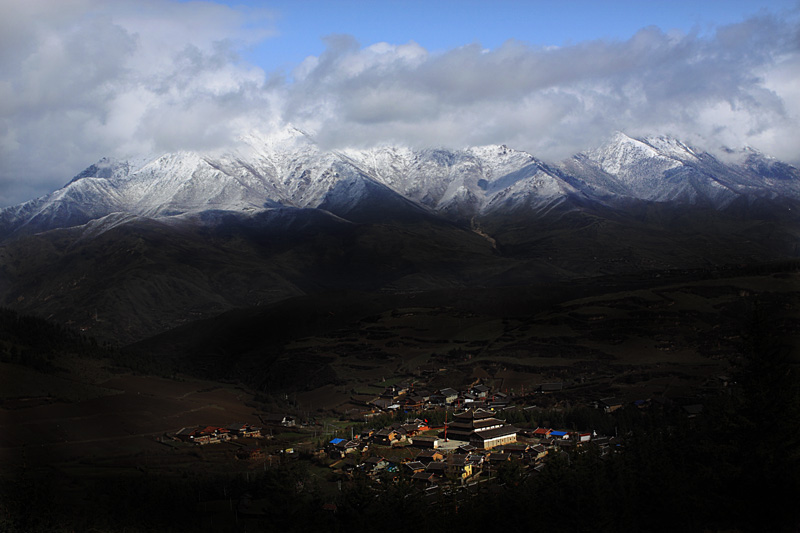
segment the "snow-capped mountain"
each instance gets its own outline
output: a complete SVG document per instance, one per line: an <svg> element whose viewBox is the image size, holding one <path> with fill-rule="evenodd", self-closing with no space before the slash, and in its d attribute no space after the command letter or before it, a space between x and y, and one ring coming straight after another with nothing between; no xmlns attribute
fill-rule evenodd
<svg viewBox="0 0 800 533"><path fill-rule="evenodd" d="M302 132L290 129L277 136L249 135L238 149L222 153L177 152L132 160L102 159L53 193L0 212L0 305L60 320L106 338L136 340L188 321L247 306L264 305L292 297L344 290L397 293L531 285L588 277L756 264L800 258L800 171L750 149L728 155L724 160L674 139L663 137L634 139L619 133L605 145L557 163L547 163L526 152L495 145L456 150L389 147L327 151Z"/></svg>
<svg viewBox="0 0 800 533"><path fill-rule="evenodd" d="M605 145L556 164L548 164L523 151L496 145L456 150L386 147L363 150L324 151L305 133L289 128L278 136L248 135L238 150L215 154L183 152L136 160L102 160L87 168L62 188L41 198L0 210L0 233L7 236L78 225L115 213L161 219L210 211L252 213L275 207L315 208L356 220L370 209L384 215L404 210L459 219L518 209L538 210L576 199L608 205L631 199L662 203L697 204L722 209L741 198L800 198L800 170L750 150L742 152L739 163L729 164L673 138L661 137L634 139L619 132Z"/></svg>
<svg viewBox="0 0 800 533"><path fill-rule="evenodd" d="M800 198L800 171L752 150L740 152L739 163L726 164L708 153L695 149L676 139L661 136L635 139L618 132L611 142L602 147L578 155L561 165L564 171L580 179L584 183L582 189L600 197L624 196L653 202L674 202L686 204L702 204L722 209L738 198Z"/></svg>

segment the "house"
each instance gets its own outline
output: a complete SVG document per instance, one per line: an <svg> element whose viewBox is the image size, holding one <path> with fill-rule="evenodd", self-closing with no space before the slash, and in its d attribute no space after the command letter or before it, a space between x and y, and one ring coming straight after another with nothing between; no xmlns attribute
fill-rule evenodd
<svg viewBox="0 0 800 533"><path fill-rule="evenodd" d="M390 399L395 399L399 396L397 393L397 386L388 386L390 387L385 387L383 391L380 395L381 398Z"/></svg>
<svg viewBox="0 0 800 533"><path fill-rule="evenodd" d="M379 444L388 445L398 440L398 433L395 429L391 428L385 428L380 430L373 435L372 438L374 442Z"/></svg>
<svg viewBox="0 0 800 533"><path fill-rule="evenodd" d="M239 438L240 432L248 426L245 424L231 424L225 427L229 432L230 439L234 440Z"/></svg>
<svg viewBox="0 0 800 533"><path fill-rule="evenodd" d="M214 439L212 435L200 433L196 434L198 435L193 436L192 441L195 444L201 445L208 444L214 442L219 442L218 439Z"/></svg>
<svg viewBox="0 0 800 533"><path fill-rule="evenodd" d="M345 473L351 473L357 468L358 464L355 458L349 456L333 463L328 467L334 470L339 470Z"/></svg>
<svg viewBox="0 0 800 533"><path fill-rule="evenodd" d="M420 390L415 390L412 392L422 398L424 402L428 402L430 399L432 393L429 390L425 389L418 389Z"/></svg>
<svg viewBox="0 0 800 533"><path fill-rule="evenodd" d="M467 455L452 455L446 463L446 477L453 478L465 479L473 475L473 465L467 461Z"/></svg>
<svg viewBox="0 0 800 533"><path fill-rule="evenodd" d="M610 437L601 435L599 436L595 436L591 441L592 444L596 446L602 451L607 451L610 445Z"/></svg>
<svg viewBox="0 0 800 533"><path fill-rule="evenodd" d="M198 430L195 426L191 428L183 428L176 433L175 436L178 439L185 442L193 442Z"/></svg>
<svg viewBox="0 0 800 533"><path fill-rule="evenodd" d="M259 438L263 435L260 427L258 427L247 425L247 427L240 432L239 436L245 438Z"/></svg>
<svg viewBox="0 0 800 533"><path fill-rule="evenodd" d="M493 452L488 455L487 459L491 465L498 465L511 460L511 454L497 452Z"/></svg>
<svg viewBox="0 0 800 533"><path fill-rule="evenodd" d="M538 427L537 427L533 432L534 437L542 439L543 438L548 438L553 429Z"/></svg>
<svg viewBox="0 0 800 533"><path fill-rule="evenodd" d="M438 394L444 398L444 404L451 404L458 399L458 393L455 389L449 388L439 389Z"/></svg>
<svg viewBox="0 0 800 533"><path fill-rule="evenodd" d="M435 406L441 406L445 405L445 396L441 395L442 394L435 393L430 396L428 401L430 405Z"/></svg>
<svg viewBox="0 0 800 533"><path fill-rule="evenodd" d="M181 429L175 436L185 442L190 442L196 444L207 444L220 442L230 440L231 436L231 432L227 429L214 426L204 426L206 427L186 428Z"/></svg>
<svg viewBox="0 0 800 533"><path fill-rule="evenodd" d="M577 444L576 442L571 440L565 439L555 439L555 446L563 450L567 451L575 448Z"/></svg>
<svg viewBox="0 0 800 533"><path fill-rule="evenodd" d="M415 473L411 476L412 481L423 484L427 485L431 485L435 484L436 478L435 474L431 472L423 471Z"/></svg>
<svg viewBox="0 0 800 533"><path fill-rule="evenodd" d="M399 405L394 403L392 399L383 398L379 398L371 402L371 404L379 409L384 410L388 410L394 407L395 408L399 407Z"/></svg>
<svg viewBox="0 0 800 533"><path fill-rule="evenodd" d="M485 460L485 456L481 454L470 454L466 456L466 462L472 466L473 473L480 468L483 464Z"/></svg>
<svg viewBox="0 0 800 533"><path fill-rule="evenodd" d="M470 438L470 444L481 449L491 449L493 447L516 442L517 428L509 425L505 425L498 428L480 431L476 431Z"/></svg>
<svg viewBox="0 0 800 533"><path fill-rule="evenodd" d="M408 436L413 436L421 431L425 431L429 429L427 422L419 419L417 419L410 423L404 424L401 427L406 431Z"/></svg>
<svg viewBox="0 0 800 533"><path fill-rule="evenodd" d="M535 460L538 461L544 458L548 454L547 450L544 445L539 444L532 447L531 452Z"/></svg>
<svg viewBox="0 0 800 533"><path fill-rule="evenodd" d="M469 404L474 402L478 400L478 396L468 392L461 394L460 401L461 399L460 403L467 404Z"/></svg>
<svg viewBox="0 0 800 533"><path fill-rule="evenodd" d="M455 454L460 454L467 455L475 451L476 450L475 446L473 446L470 444L463 444L457 448L452 452Z"/></svg>
<svg viewBox="0 0 800 533"><path fill-rule="evenodd" d="M438 437L432 436L416 436L412 438L412 445L416 447L429 448L436 449L439 445L439 441Z"/></svg>
<svg viewBox="0 0 800 533"><path fill-rule="evenodd" d="M560 431L554 430L552 431L551 431L549 436L552 438L557 439L561 439L565 440L570 438L568 432L566 431Z"/></svg>
<svg viewBox="0 0 800 533"><path fill-rule="evenodd" d="M422 462L423 464L427 464L433 461L440 461L444 459L444 455L442 453L435 450L422 450L416 455L416 460Z"/></svg>
<svg viewBox="0 0 800 533"><path fill-rule="evenodd" d="M367 444L357 439L347 441L344 445L344 449L345 453L350 453L358 451L365 451L367 448Z"/></svg>
<svg viewBox="0 0 800 533"><path fill-rule="evenodd" d="M386 469L389 465L389 462L382 457L374 456L366 459L363 464L366 470L375 472Z"/></svg>
<svg viewBox="0 0 800 533"><path fill-rule="evenodd" d="M487 406L490 410L497 411L503 410L507 408L510 408L508 399L497 399L489 402Z"/></svg>
<svg viewBox="0 0 800 533"><path fill-rule="evenodd" d="M402 469L407 475L412 475L418 472L421 472L425 470L425 466L422 462L416 461L410 461L402 465Z"/></svg>
<svg viewBox="0 0 800 533"><path fill-rule="evenodd" d="M260 416L263 423L271 425L276 425L284 427L293 427L297 424L295 418L288 415L282 414L276 414L272 413Z"/></svg>
<svg viewBox="0 0 800 533"><path fill-rule="evenodd" d="M515 456L521 456L528 451L531 447L527 444L521 443L514 443L502 445L500 450L504 453L509 453Z"/></svg>
<svg viewBox="0 0 800 533"><path fill-rule="evenodd" d="M346 443L345 439L339 438L334 438L325 444L325 449L331 458L340 458L344 456L346 448L345 447Z"/></svg>
<svg viewBox="0 0 800 533"><path fill-rule="evenodd" d="M226 429L230 432L231 438L261 438L261 428L242 423L238 423L229 425Z"/></svg>
<svg viewBox="0 0 800 533"><path fill-rule="evenodd" d="M232 436L230 431L226 428L218 427L213 427L213 431L219 441L222 442L231 440Z"/></svg>
<svg viewBox="0 0 800 533"><path fill-rule="evenodd" d="M432 461L426 465L425 472L432 473L436 475L436 477L441 478L445 477L447 470L447 463L440 461Z"/></svg>
<svg viewBox="0 0 800 533"><path fill-rule="evenodd" d="M470 392L479 398L485 398L489 395L490 390L488 386L481 384L473 386Z"/></svg>
<svg viewBox="0 0 800 533"><path fill-rule="evenodd" d="M423 409L426 401L422 396L415 395L411 395L404 398L400 401L400 407L405 411L419 411Z"/></svg>
<svg viewBox="0 0 800 533"><path fill-rule="evenodd" d="M606 398L600 400L599 405L603 408L604 412L609 413L613 412L619 409L623 406L623 401L613 398Z"/></svg>

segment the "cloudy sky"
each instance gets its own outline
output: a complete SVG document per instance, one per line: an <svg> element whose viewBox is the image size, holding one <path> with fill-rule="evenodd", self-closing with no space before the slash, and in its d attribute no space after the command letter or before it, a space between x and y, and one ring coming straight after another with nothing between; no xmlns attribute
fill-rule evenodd
<svg viewBox="0 0 800 533"><path fill-rule="evenodd" d="M800 164L800 4L798 0L545 1L378 1L310 0L187 2L164 0L0 0L4 12L0 24L0 206L12 205L48 193L103 156L123 157L177 150L209 150L227 147L244 131L269 131L291 124L313 133L326 148L392 143L456 147L502 142L552 161L598 143L611 132L621 130L633 135L668 133L708 149L749 145L791 163Z"/></svg>

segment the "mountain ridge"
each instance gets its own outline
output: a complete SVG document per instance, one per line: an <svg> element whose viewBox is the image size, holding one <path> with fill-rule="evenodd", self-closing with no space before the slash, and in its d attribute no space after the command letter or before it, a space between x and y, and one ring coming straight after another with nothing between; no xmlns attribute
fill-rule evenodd
<svg viewBox="0 0 800 533"><path fill-rule="evenodd" d="M295 131L278 138L253 137L238 153L174 153L135 161L103 159L50 195L0 211L0 305L51 319L116 343L132 342L188 322L240 308L342 291L415 295L440 290L463 291L542 287L557 281L723 267L800 258L800 173L793 167L749 150L732 164L668 137L635 139L619 134L613 143L557 163L544 162L530 154L501 145L452 150L385 147L368 150L322 151L307 134Z"/></svg>
<svg viewBox="0 0 800 533"><path fill-rule="evenodd" d="M424 149L391 146L362 150L322 151L305 132L291 131L277 137L249 136L246 149L215 155L196 152L169 153L151 159L125 160L103 159L85 169L63 187L44 197L0 210L0 238L77 225L117 212L153 218L162 218L206 211L229 211L247 213L278 207L319 208L342 217L364 201L394 202L451 219L464 220L508 209L544 209L573 197L604 204L635 199L646 201L706 205L723 210L739 197L800 199L800 170L749 149L741 163L725 163L714 156L667 136L636 139L618 132L608 144L551 165L530 154L497 144L460 150Z"/></svg>

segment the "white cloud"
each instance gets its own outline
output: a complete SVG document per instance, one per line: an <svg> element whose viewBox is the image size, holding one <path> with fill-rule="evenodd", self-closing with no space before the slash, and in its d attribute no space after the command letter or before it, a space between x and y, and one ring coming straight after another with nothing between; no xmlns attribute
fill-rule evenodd
<svg viewBox="0 0 800 533"><path fill-rule="evenodd" d="M434 54L413 42L402 44L378 43L363 47L350 36L327 36L325 53L307 59L286 79L242 62L237 52L274 34L269 12L261 13L261 24L253 24L252 14L208 2L64 0L57 2L11 0L0 23L0 206L15 203L50 191L102 156L185 149L211 149L229 144L241 131L289 123L314 132L323 145L337 147L392 143L460 147L477 144L506 143L546 159L558 159L594 144L611 131L672 134L707 147L752 145L792 163L800 163L800 32L795 21L762 16L719 29L710 37L646 27L625 41L597 41L540 49L514 40L489 51L477 43Z"/></svg>
<svg viewBox="0 0 800 533"><path fill-rule="evenodd" d="M713 149L724 144L735 147L750 144L792 162L798 162L799 84L797 26L765 16L720 29L708 38L645 28L626 41L597 41L556 48L534 48L512 40L490 52L475 43L437 55L418 50L408 62L406 50L381 44L379 57L372 47L362 49L343 39L336 40L320 58L309 58L295 84L287 88L292 104L285 108L285 118L316 131L319 138L329 144L399 141L417 145L435 144L456 146L504 142L546 158L560 158L593 144L611 131L673 134Z"/></svg>
<svg viewBox="0 0 800 533"><path fill-rule="evenodd" d="M81 1L37 2L12 0L4 9L0 35L0 205L8 205L49 191L67 181L71 175L102 156L182 149L204 149L227 143L242 125L242 116L255 120L270 113L270 95L264 91L265 73L258 68L241 64L236 50L270 36L270 29L250 29L253 23L244 13L208 2L122 1Z"/></svg>

